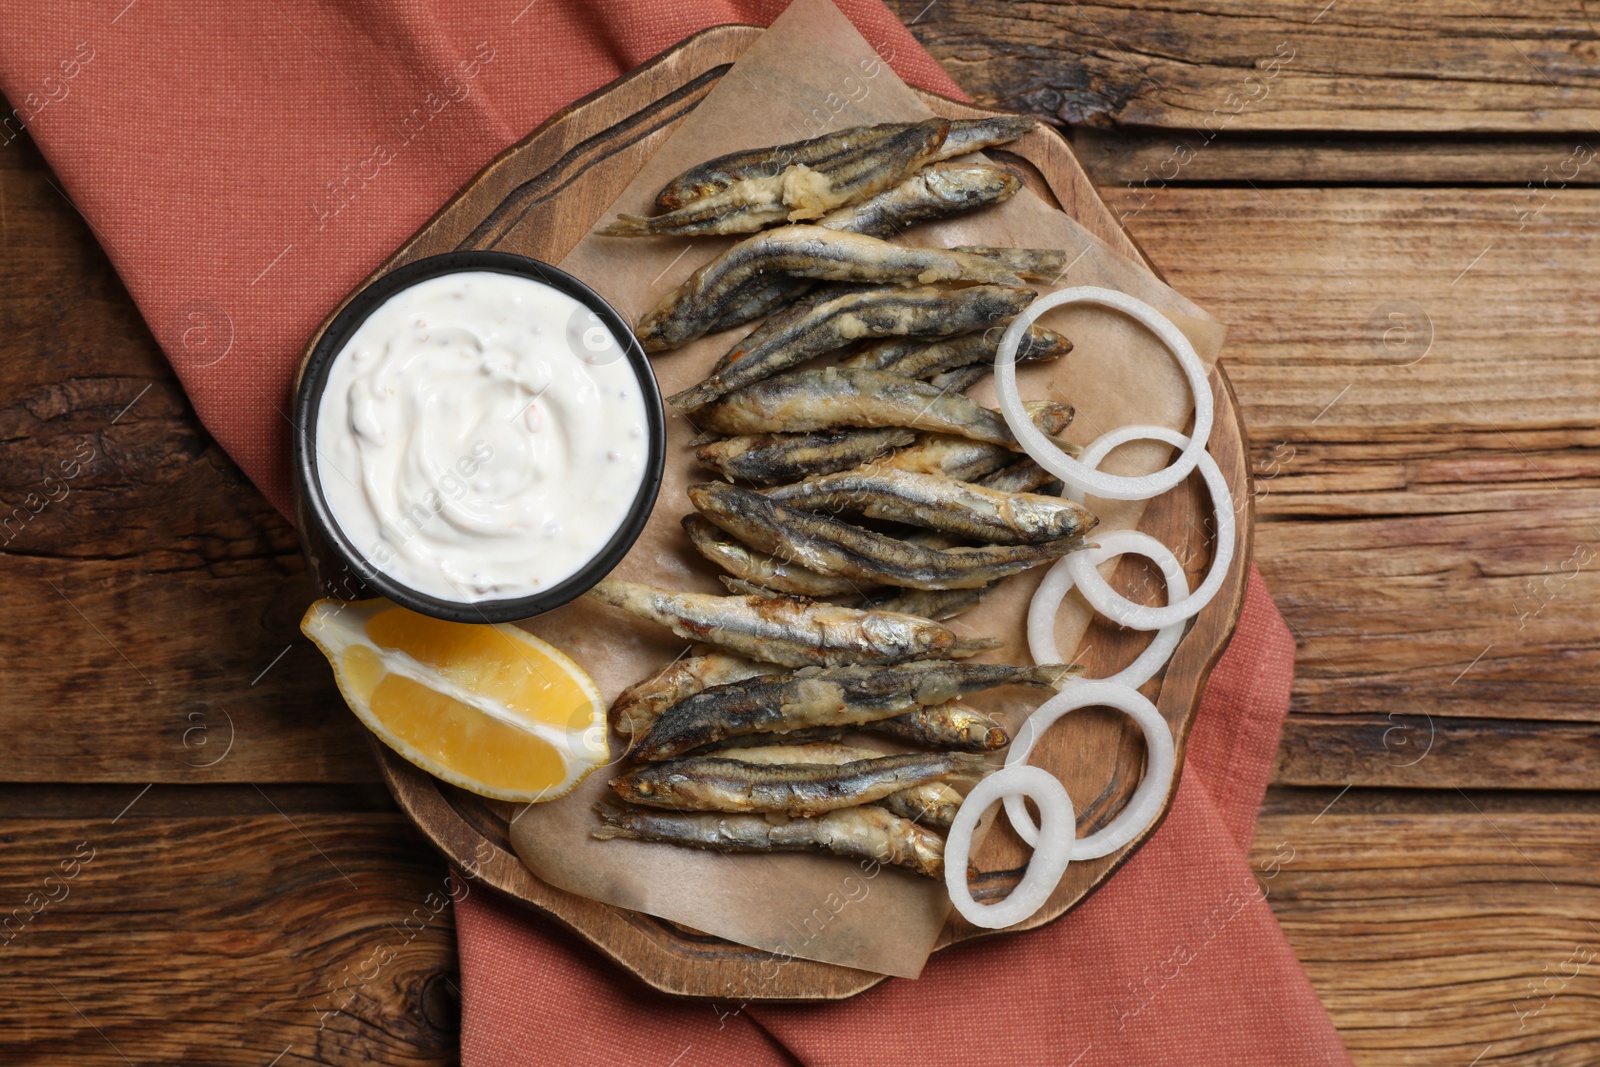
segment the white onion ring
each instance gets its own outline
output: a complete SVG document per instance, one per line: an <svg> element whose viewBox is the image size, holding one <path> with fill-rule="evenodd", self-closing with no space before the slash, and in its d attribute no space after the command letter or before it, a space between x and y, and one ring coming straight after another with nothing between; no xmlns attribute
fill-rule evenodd
<svg viewBox="0 0 1600 1067"><path fill-rule="evenodd" d="M1098 538L1098 546L1083 550L1091 567L1125 554L1135 554L1150 560L1161 569L1166 583L1168 604L1178 603L1189 595L1187 578L1180 563L1170 549L1149 535L1134 530L1114 530ZM1064 557L1052 566L1029 605L1027 631L1030 653L1038 664L1065 662L1055 639L1055 620L1061 603L1075 583ZM1137 689L1163 668L1175 650L1186 628L1186 621L1180 621L1159 629L1152 641L1130 665L1104 681Z"/></svg>
<svg viewBox="0 0 1600 1067"><path fill-rule="evenodd" d="M1220 590L1235 550L1236 524L1231 491L1216 461L1202 452L1198 467L1210 494L1216 527L1214 556L1205 579L1192 595L1162 608L1136 604L1114 591L1081 551L1067 555L1062 560L1081 594L1098 613L1123 626L1141 630L1160 629L1194 617ZM1184 435L1160 426L1126 426L1104 434L1083 451L1084 462L1098 464L1110 450L1132 440L1154 439L1177 446L1189 443ZM1064 495L1081 504L1083 495L1069 488Z"/></svg>
<svg viewBox="0 0 1600 1067"><path fill-rule="evenodd" d="M959 913L975 926L996 930L1016 924L1033 915L1049 900L1066 869L1075 832L1075 815L1071 801L1060 781L1040 767L1016 766L994 772L979 782L965 798L948 832L944 858L945 880L949 897ZM1015 798L1020 807L1022 796L1032 797L1040 809L1042 828L1033 835L1038 843L1020 882L1005 899L994 904L981 904L972 897L966 876L974 829L982 814L998 800Z"/></svg>
<svg viewBox="0 0 1600 1067"><path fill-rule="evenodd" d="M1012 320L999 346L994 363L996 393L1005 422L1030 458L1071 486L1105 499L1134 500L1151 498L1179 484L1194 469L1204 452L1213 421L1213 401L1205 370L1189 341L1168 318L1146 303L1120 291L1088 286L1063 289L1038 299ZM1124 477L1097 471L1092 464L1071 458L1032 423L1019 394L1016 379L1016 352L1024 332L1045 312L1058 307L1087 303L1118 310L1146 326L1170 351L1183 371L1194 400L1194 424L1187 446L1168 468L1142 477Z"/></svg>
<svg viewBox="0 0 1600 1067"><path fill-rule="evenodd" d="M1132 688L1103 681L1071 680L1059 692L1033 712L1018 731L1007 755L1005 772L1022 769L1038 738L1064 714L1084 707L1109 706L1126 713L1142 728L1147 749L1145 774L1123 808L1112 821L1088 837L1071 842L1069 857L1076 860L1103 857L1125 846L1145 831L1158 815L1176 771L1175 746L1167 723L1152 703ZM1005 795L1005 808L1016 832L1026 843L1033 844L1041 837L1019 795ZM956 816L959 824L964 808Z"/></svg>

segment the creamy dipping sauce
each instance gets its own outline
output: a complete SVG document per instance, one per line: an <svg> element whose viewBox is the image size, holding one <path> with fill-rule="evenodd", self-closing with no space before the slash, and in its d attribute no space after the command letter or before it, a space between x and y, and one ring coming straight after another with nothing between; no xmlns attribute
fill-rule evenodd
<svg viewBox="0 0 1600 1067"><path fill-rule="evenodd" d="M342 533L370 564L408 589L454 603L512 599L543 592L577 572L603 549L628 517L650 464L650 441L643 387L617 338L587 306L562 292L526 277L487 271L463 271L426 280L398 292L369 315L331 363L316 420L317 473L324 499Z"/></svg>

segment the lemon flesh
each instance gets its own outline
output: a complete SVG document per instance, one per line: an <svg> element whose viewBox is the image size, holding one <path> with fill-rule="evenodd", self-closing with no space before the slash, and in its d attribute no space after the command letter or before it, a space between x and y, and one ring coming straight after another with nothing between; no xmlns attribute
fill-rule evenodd
<svg viewBox="0 0 1600 1067"><path fill-rule="evenodd" d="M594 683L580 667L558 649L514 626L447 622L415 613L384 599L348 603L325 598L311 605L300 627L329 660L346 703L369 729L405 759L436 777L479 795L514 802L537 802L563 796L609 758L604 704Z"/></svg>

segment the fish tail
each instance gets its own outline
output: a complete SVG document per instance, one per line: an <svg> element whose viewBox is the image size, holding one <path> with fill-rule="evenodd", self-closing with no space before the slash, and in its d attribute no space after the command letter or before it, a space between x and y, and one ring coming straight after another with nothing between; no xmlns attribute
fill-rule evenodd
<svg viewBox="0 0 1600 1067"><path fill-rule="evenodd" d="M656 219L620 213L610 224L597 232L601 235L610 236L637 236L652 235L658 232L660 224Z"/></svg>
<svg viewBox="0 0 1600 1067"><path fill-rule="evenodd" d="M591 836L603 840L618 838L638 838L640 835L622 822L627 810L618 807L613 804L598 804L593 808L602 820L602 824L592 829Z"/></svg>
<svg viewBox="0 0 1600 1067"><path fill-rule="evenodd" d="M1054 540L1043 542L1041 546L1046 550L1046 558L1056 558L1071 553L1100 547L1097 543L1084 541L1083 536L1098 523L1098 518L1085 510L1086 519L1084 525L1077 534L1058 538Z"/></svg>
<svg viewBox="0 0 1600 1067"><path fill-rule="evenodd" d="M668 397L668 402L681 411L691 412L717 399L721 394L719 386L714 379L708 379L688 389L679 392Z"/></svg>
<svg viewBox="0 0 1600 1067"><path fill-rule="evenodd" d="M998 639L986 638L958 638L953 642L948 651L951 658L965 658L976 654L980 652L1003 647L1004 642Z"/></svg>
<svg viewBox="0 0 1600 1067"><path fill-rule="evenodd" d="M781 598L779 593L743 579L731 577L726 575L718 575L721 581L731 594L756 597L766 600L772 600Z"/></svg>
<svg viewBox="0 0 1600 1067"><path fill-rule="evenodd" d="M1033 670L1032 680L1054 689L1059 689L1062 683L1072 676L1082 673L1083 669L1079 664L1044 664L1036 666Z"/></svg>

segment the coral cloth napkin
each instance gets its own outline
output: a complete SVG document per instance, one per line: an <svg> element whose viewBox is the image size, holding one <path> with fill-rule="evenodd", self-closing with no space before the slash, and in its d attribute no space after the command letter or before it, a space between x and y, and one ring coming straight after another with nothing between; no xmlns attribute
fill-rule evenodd
<svg viewBox="0 0 1600 1067"><path fill-rule="evenodd" d="M709 25L771 22L788 0L383 0L277 0L255 5L183 0L111 0L66 6L0 0L0 86L16 113L0 123L0 142L28 133L38 142L72 202L88 220L175 368L203 423L283 514L291 514L289 391L301 351L327 312L495 156L559 109ZM905 80L951 96L961 92L880 0L840 0L840 5Z"/></svg>
<svg viewBox="0 0 1600 1067"><path fill-rule="evenodd" d="M300 351L325 313L492 157L552 113L701 28L725 22L770 23L786 0L392 0L379 4L278 0L262 5L211 4L202 0L114 0L58 7L0 0L0 84L14 111L0 123L0 146L31 135L110 255L209 430L279 509L289 512L289 388ZM1348 1064L1348 1058L1262 897L1272 872L1253 871L1246 855L1285 707L1294 646L1257 576L1238 633L1206 691L1178 797L1164 826L1116 878L1069 917L1041 931L940 952L919 981L893 980L850 1002L819 1006L710 1005L651 995L566 933L480 891L458 906L464 992L463 1061L470 1065L609 1062L728 1063L1012 1062L1026 1064ZM841 8L908 82L955 97L961 92L879 0L838 0Z"/></svg>

